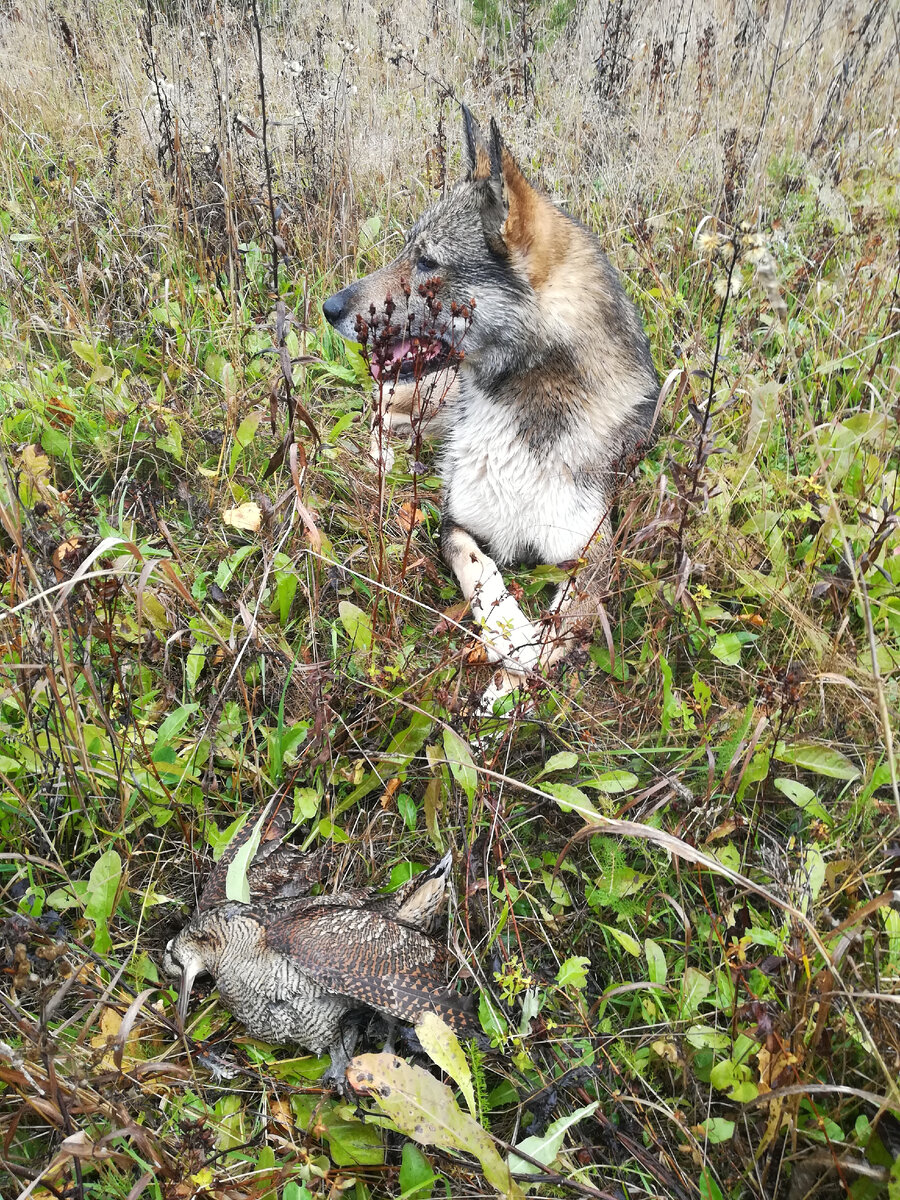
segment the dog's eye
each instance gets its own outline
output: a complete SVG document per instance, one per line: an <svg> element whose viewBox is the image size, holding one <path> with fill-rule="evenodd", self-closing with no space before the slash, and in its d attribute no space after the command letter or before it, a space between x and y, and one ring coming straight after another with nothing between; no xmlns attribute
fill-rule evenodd
<svg viewBox="0 0 900 1200"><path fill-rule="evenodd" d="M439 266L438 262L434 258L424 255L419 257L417 264L417 270L425 274L430 274L437 270Z"/></svg>

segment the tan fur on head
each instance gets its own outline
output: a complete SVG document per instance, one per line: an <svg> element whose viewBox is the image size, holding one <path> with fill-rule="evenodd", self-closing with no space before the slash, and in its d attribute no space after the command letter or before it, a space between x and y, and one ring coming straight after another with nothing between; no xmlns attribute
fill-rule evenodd
<svg viewBox="0 0 900 1200"><path fill-rule="evenodd" d="M476 147L476 155L475 164L471 174L471 179L476 181L481 180L490 180L492 173L492 168L490 155L487 147L482 140Z"/></svg>
<svg viewBox="0 0 900 1200"><path fill-rule="evenodd" d="M554 264L563 260L569 246L571 234L569 225L556 208L528 182L509 150L503 144L501 154L502 175L508 206L508 214L501 231L507 248L522 255L530 283L537 291L546 283L552 272Z"/></svg>

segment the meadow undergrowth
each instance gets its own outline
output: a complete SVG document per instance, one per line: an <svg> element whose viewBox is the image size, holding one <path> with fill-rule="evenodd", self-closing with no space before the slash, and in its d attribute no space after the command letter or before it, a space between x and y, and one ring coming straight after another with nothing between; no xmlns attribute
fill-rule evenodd
<svg viewBox="0 0 900 1200"><path fill-rule="evenodd" d="M488 1046L469 1049L473 1114L497 1153L537 1157L532 1195L727 1197L900 1196L900 911L897 904L900 808L895 730L900 712L900 534L897 497L900 300L896 14L885 1L833 5L558 3L302 6L23 0L0 9L0 964L0 1192L11 1197L247 1198L479 1196L504 1187L486 1160L414 1140L317 1086L326 1062L250 1041L209 994L181 1036L160 952L193 907L204 872L254 806L280 794L292 805L298 843L335 849L335 879L393 888L452 847L457 862L448 938L479 1004ZM485 722L473 710L488 677L437 544L440 486L429 450L401 454L384 480L366 463L370 388L364 361L327 329L319 305L334 288L390 257L405 224L452 180L459 164L457 101L500 119L509 142L543 186L598 231L645 317L664 388L656 444L620 497L608 620L586 662L535 689L536 712ZM524 599L539 612L557 568L517 572Z"/></svg>

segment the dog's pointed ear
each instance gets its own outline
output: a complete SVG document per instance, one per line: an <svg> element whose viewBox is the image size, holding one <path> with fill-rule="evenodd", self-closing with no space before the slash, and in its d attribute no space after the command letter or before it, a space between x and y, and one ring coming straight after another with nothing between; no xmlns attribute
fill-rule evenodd
<svg viewBox="0 0 900 1200"><path fill-rule="evenodd" d="M496 129L496 124L492 121L490 142L486 141L476 121L466 106L462 105L462 110L467 162L466 181L476 185L482 221L489 246L498 253L505 254L501 230L507 214L503 183L501 160L502 142Z"/></svg>
<svg viewBox="0 0 900 1200"><path fill-rule="evenodd" d="M541 201L539 195L526 178L512 154L503 141L496 120L492 119L490 144L492 168L500 182L506 214L503 229L504 239L510 247L526 248L526 243L530 241L529 226L533 218L536 205Z"/></svg>
<svg viewBox="0 0 900 1200"><path fill-rule="evenodd" d="M486 179L490 177L491 169L490 154L480 128L468 107L464 103L461 107L466 154L467 171L466 176L467 181L473 181Z"/></svg>
<svg viewBox="0 0 900 1200"><path fill-rule="evenodd" d="M492 165L499 178L503 217L499 232L506 253L516 252L520 256L533 286L538 287L546 280L555 265L564 258L570 234L568 224L557 209L531 185L502 139L496 122L492 120L490 141Z"/></svg>

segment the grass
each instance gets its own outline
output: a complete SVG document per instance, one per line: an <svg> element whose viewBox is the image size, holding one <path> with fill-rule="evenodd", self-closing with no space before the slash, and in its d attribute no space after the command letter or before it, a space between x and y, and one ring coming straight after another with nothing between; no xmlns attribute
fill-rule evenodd
<svg viewBox="0 0 900 1200"><path fill-rule="evenodd" d="M252 22L239 5L142 10L85 0L65 9L24 4L2 16L0 104L0 580L5 608L0 625L0 969L0 1192L28 1197L457 1197L513 1188L487 1159L407 1138L400 1115L387 1125L321 1091L324 1062L250 1041L210 995L195 1001L189 1040L179 1037L159 952L193 907L202 873L252 807L278 793L292 802L300 842L335 845L340 876L389 888L453 846L458 864L449 940L479 994L489 1049L469 1050L475 1116L499 1153L574 1116L532 1194L896 1198L899 928L895 899L900 822L895 743L900 663L897 392L900 295L896 135L896 19L882 3L784 15L762 6L520 6L291 12L273 3L260 16L280 266L276 298ZM368 399L359 368L319 316L331 289L389 257L403 227L457 170L456 97L501 118L511 144L552 192L597 230L643 312L666 390L657 445L620 499L609 639L599 633L588 663L539 689L537 715L493 725L470 714L487 672L470 655L457 590L437 554L439 480L400 455L383 491L364 461ZM550 574L539 567L516 578L538 607Z"/></svg>

